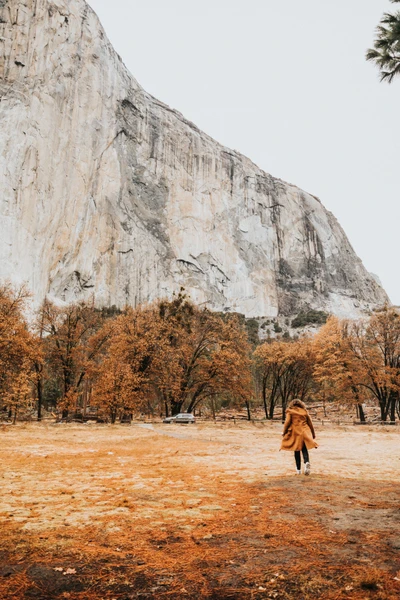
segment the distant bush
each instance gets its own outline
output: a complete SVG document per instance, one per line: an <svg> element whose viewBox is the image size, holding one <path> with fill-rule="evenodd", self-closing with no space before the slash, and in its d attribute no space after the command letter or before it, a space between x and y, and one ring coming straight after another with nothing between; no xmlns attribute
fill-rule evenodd
<svg viewBox="0 0 400 600"><path fill-rule="evenodd" d="M276 333L280 333L282 332L282 328L280 327L278 323L275 322L274 325L274 332Z"/></svg>
<svg viewBox="0 0 400 600"><path fill-rule="evenodd" d="M258 321L254 318L249 318L248 320L247 318L245 323L248 335L249 340L252 345L256 345L260 342L258 334L259 330L259 325Z"/></svg>
<svg viewBox="0 0 400 600"><path fill-rule="evenodd" d="M312 324L322 325L326 323L328 316L328 314L322 311L314 310L310 310L306 312L301 312L293 319L291 324L293 328L297 328L306 326Z"/></svg>

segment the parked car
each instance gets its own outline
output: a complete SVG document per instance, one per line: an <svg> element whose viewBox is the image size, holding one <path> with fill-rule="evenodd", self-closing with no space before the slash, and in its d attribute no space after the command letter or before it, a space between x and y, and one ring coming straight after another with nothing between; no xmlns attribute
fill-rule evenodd
<svg viewBox="0 0 400 600"><path fill-rule="evenodd" d="M196 421L194 416L190 413L179 413L177 415L165 418L163 421L165 423L186 423L188 424L193 423L193 425Z"/></svg>

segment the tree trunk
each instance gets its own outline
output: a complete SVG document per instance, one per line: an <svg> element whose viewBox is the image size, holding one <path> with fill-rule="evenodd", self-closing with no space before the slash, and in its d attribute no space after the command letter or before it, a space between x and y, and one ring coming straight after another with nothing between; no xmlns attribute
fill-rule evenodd
<svg viewBox="0 0 400 600"><path fill-rule="evenodd" d="M263 402L266 418L267 419L269 419L267 402L266 393L266 381L264 382L263 380L262 392Z"/></svg>
<svg viewBox="0 0 400 600"><path fill-rule="evenodd" d="M274 415L275 403L275 399L272 397L270 397L269 412L269 419L272 420Z"/></svg>
<svg viewBox="0 0 400 600"><path fill-rule="evenodd" d="M245 399L245 403L247 411L247 420L250 421L251 421L251 420L250 403L246 400Z"/></svg>
<svg viewBox="0 0 400 600"><path fill-rule="evenodd" d="M359 403L358 405L357 403L358 414L360 421L360 422L365 423L366 421L365 415L363 407L361 403Z"/></svg>
<svg viewBox="0 0 400 600"><path fill-rule="evenodd" d="M181 412L182 404L184 403L178 402L174 402L172 399L171 402L171 413L173 417Z"/></svg>
<svg viewBox="0 0 400 600"><path fill-rule="evenodd" d="M165 415L167 419L169 416L169 409L168 404L165 400L164 404L165 406Z"/></svg>
<svg viewBox="0 0 400 600"><path fill-rule="evenodd" d="M211 399L211 408L213 416L213 420L215 421L216 417L215 408L215 404L213 396Z"/></svg>
<svg viewBox="0 0 400 600"><path fill-rule="evenodd" d="M394 397L393 397L390 402L390 420L391 422L395 422L396 418L396 405L397 399Z"/></svg>
<svg viewBox="0 0 400 600"><path fill-rule="evenodd" d="M43 397L42 380L40 376L37 381L37 395L38 399L37 420L41 422L42 416L42 411Z"/></svg>
<svg viewBox="0 0 400 600"><path fill-rule="evenodd" d="M282 423L284 423L286 418L286 412L287 404L288 404L287 400L282 400Z"/></svg>
<svg viewBox="0 0 400 600"><path fill-rule="evenodd" d="M112 410L110 411L111 423L114 424L115 424L117 415L117 411L116 410Z"/></svg>
<svg viewBox="0 0 400 600"><path fill-rule="evenodd" d="M386 403L384 401L380 401L379 403L381 416L381 421L386 421L387 415L386 407Z"/></svg>

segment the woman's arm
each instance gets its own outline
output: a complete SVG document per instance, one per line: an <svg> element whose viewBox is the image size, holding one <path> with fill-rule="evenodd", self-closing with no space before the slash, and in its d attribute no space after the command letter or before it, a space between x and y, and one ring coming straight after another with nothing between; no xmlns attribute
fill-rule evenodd
<svg viewBox="0 0 400 600"><path fill-rule="evenodd" d="M285 435L287 432L291 424L291 413L287 414L283 429L283 431L282 435Z"/></svg>
<svg viewBox="0 0 400 600"><path fill-rule="evenodd" d="M316 436L312 421L310 416L307 412L307 423L311 430L313 439L315 439Z"/></svg>

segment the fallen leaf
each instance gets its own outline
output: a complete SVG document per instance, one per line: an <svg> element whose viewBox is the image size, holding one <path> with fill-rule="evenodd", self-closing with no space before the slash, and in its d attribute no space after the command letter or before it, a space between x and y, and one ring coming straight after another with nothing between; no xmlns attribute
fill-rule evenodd
<svg viewBox="0 0 400 600"><path fill-rule="evenodd" d="M76 574L76 569L70 568L69 568L65 570L63 574L64 575Z"/></svg>

